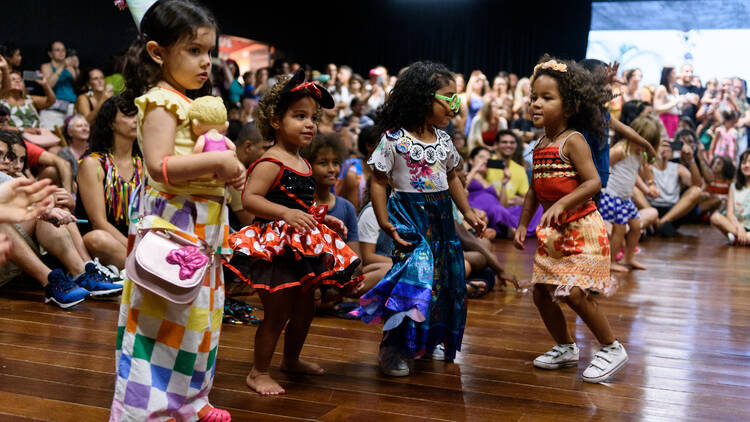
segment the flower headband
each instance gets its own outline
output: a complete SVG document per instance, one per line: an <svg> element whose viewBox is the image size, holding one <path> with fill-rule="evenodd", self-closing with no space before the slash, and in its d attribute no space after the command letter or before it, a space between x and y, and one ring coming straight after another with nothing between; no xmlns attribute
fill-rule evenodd
<svg viewBox="0 0 750 422"><path fill-rule="evenodd" d="M551 69L558 72L565 73L567 72L567 64L558 62L553 59L542 63L537 64L534 69L534 75L540 69Z"/></svg>

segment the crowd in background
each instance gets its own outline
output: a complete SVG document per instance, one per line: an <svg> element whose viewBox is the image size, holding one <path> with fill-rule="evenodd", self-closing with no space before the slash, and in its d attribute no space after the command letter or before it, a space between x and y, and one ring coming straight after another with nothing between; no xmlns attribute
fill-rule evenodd
<svg viewBox="0 0 750 422"><path fill-rule="evenodd" d="M37 70L24 67L22 51L12 43L2 45L0 104L0 183L16 183L0 190L0 202L13 203L4 192L11 186L22 190L19 180L52 180L51 200L35 219L0 219L0 283L24 273L45 287L45 297L61 306L70 306L90 296L116 294L126 257L130 199L144 176L141 154L136 143L136 108L119 95L126 86L115 59L109 71L85 66L63 42L55 41L47 49L49 60ZM659 85L642 85L640 69L624 69L610 82L614 98L606 106L611 117L628 126L640 116L653 115L659 118L661 136L655 152L638 176L632 199L640 211L655 209L659 216L643 222L643 235L674 236L678 227L685 222L713 223L732 244L750 245L750 189L745 185L750 174L750 155L747 151L750 111L745 80L735 77L701 81L688 63L676 68L664 67ZM370 205L368 184L371 172L365 162L382 135L374 130L375 111L384 103L399 76L378 65L362 76L346 65L330 64L320 70L278 58L271 66L241 73L235 61L215 59L212 70L213 94L224 99L230 120L226 136L236 143L239 160L248 168L269 146L253 123L257 103L281 75L291 75L303 66L308 79L324 86L333 95L336 107L322 112L315 141L305 152L318 184L317 200L341 215L348 228L347 243L362 257L365 282L344 293L333 291L319 291L321 307L346 317L350 302L382 278L391 266L389 238L381 232ZM479 297L498 285L516 281L498 263L490 242L512 239L530 182L531 150L541 131L532 125L530 78L502 71L492 76L476 70L466 75L454 75L462 106L447 129L466 163L458 170L472 205L489 224L484 234L473 233L456 212L457 226L466 254L467 286L471 297ZM239 192L233 192L231 223L233 231L249 224L254 217L242 209ZM611 146L619 141L617 136L610 137ZM35 192L47 192L38 184Z"/></svg>

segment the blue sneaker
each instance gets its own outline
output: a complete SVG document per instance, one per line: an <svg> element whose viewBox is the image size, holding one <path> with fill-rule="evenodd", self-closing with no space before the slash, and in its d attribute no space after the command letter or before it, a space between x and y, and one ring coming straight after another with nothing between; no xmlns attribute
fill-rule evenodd
<svg viewBox="0 0 750 422"><path fill-rule="evenodd" d="M48 276L48 283L45 287L45 303L53 302L61 308L66 309L78 304L90 296L89 292L75 284L72 280L59 269L54 269Z"/></svg>
<svg viewBox="0 0 750 422"><path fill-rule="evenodd" d="M77 285L89 291L92 297L101 297L116 296L122 293L123 286L121 285L115 284L108 278L99 271L94 263L90 262L85 265L85 272L74 279L73 280Z"/></svg>

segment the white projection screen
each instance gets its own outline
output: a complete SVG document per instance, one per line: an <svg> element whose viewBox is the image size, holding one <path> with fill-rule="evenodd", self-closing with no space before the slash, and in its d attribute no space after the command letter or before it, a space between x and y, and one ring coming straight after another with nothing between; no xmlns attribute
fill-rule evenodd
<svg viewBox="0 0 750 422"><path fill-rule="evenodd" d="M592 7L592 19L588 42L587 57L610 62L616 60L621 63L620 70L640 68L643 74L643 84L658 84L662 67L669 66L679 67L686 62L693 64L695 75L700 77L703 84L710 79L737 76L750 81L750 0L677 0L673 1L637 1L593 2Z"/></svg>

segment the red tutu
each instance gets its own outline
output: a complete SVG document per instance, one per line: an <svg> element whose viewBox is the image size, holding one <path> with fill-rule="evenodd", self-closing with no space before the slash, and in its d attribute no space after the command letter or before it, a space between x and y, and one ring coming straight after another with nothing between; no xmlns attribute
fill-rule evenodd
<svg viewBox="0 0 750 422"><path fill-rule="evenodd" d="M272 292L287 288L301 285L305 291L320 285L331 285L341 288L358 280L358 278L352 279L352 275L360 262L359 258L334 231L320 222L315 229L304 232L298 230L282 220L252 224L229 236L229 243L235 252L227 267L237 274L239 278L254 288Z"/></svg>

